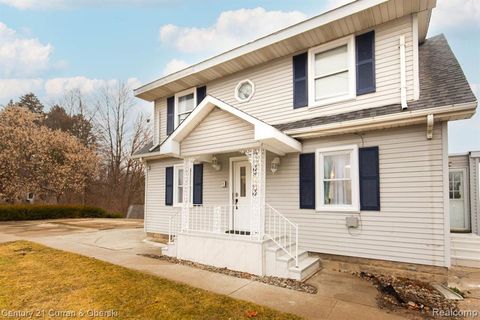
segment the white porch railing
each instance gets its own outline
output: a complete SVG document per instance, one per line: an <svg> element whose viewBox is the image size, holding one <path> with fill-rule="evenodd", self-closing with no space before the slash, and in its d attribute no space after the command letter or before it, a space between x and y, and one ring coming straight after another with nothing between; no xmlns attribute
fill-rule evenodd
<svg viewBox="0 0 480 320"><path fill-rule="evenodd" d="M256 239L258 239L262 236L255 232L250 232L255 229L253 224L254 220L251 214L251 206L229 205L203 205L201 206L194 206L188 209L188 228L185 232L200 232L221 235L227 237L238 237ZM243 210L247 211L247 216L240 216Z"/></svg>
<svg viewBox="0 0 480 320"><path fill-rule="evenodd" d="M172 243L175 241L178 234L181 228L181 216L180 211L177 211L177 212L170 216L169 219L169 226L168 243Z"/></svg>
<svg viewBox="0 0 480 320"><path fill-rule="evenodd" d="M259 219L255 219L252 214L251 206L209 205L195 206L188 208L188 228L182 230L182 214L178 212L171 216L169 222L169 242L174 242L178 233L181 230L185 232L190 232L214 234L226 237L239 237L243 239L248 238L258 240L262 240L264 234L266 238L271 240L289 256L295 260L295 265L298 266L298 225L293 223L272 206L266 204L264 212L264 233L254 232L250 230L257 230L254 223ZM249 214L241 218L238 208L246 210Z"/></svg>
<svg viewBox="0 0 480 320"><path fill-rule="evenodd" d="M277 210L268 204L265 204L265 236L270 239L276 244L289 256L295 260L295 266L298 267L298 225L292 222Z"/></svg>

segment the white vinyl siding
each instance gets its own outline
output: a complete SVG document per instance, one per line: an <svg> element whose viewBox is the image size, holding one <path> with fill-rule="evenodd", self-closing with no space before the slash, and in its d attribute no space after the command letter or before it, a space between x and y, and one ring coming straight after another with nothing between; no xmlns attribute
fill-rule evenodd
<svg viewBox="0 0 480 320"><path fill-rule="evenodd" d="M363 135L364 147L379 146L380 192L381 212L361 211L361 228L348 231L345 225L345 218L353 213L331 212L320 212L308 209L299 209L299 199L298 154L291 154L281 158L281 165L274 176L267 170L266 202L271 205L292 221L299 224L300 246L308 251L359 257L443 266L445 250L444 245L444 214L441 123L435 127L433 140L427 140L425 136L425 125L368 132ZM315 152L316 149L355 144L362 148L362 139L358 136L350 134L346 135L304 141L304 153ZM274 156L269 153L267 163L271 162Z"/></svg>
<svg viewBox="0 0 480 320"><path fill-rule="evenodd" d="M399 35L405 35L406 43L406 66L407 96L408 100L413 100L413 42L412 17L405 17L375 27L375 57L376 79L376 92L362 95L351 100L327 105L317 108L303 108L293 109L293 84L292 55L285 56L246 70L206 83L209 94L269 124L278 124L316 117L341 113L362 109L400 103L400 76ZM251 80L255 86L255 93L249 102L239 102L235 97L235 89L239 83L246 79ZM160 142L166 139L166 97L156 100L156 106L160 108Z"/></svg>
<svg viewBox="0 0 480 320"><path fill-rule="evenodd" d="M254 139L254 129L252 125L241 119L215 107L207 116L181 143L181 155L184 156L216 153L239 150L250 147L257 143Z"/></svg>

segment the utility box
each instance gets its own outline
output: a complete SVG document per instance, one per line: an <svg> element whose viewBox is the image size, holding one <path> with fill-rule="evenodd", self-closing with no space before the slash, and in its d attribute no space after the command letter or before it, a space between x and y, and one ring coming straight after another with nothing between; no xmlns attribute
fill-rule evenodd
<svg viewBox="0 0 480 320"><path fill-rule="evenodd" d="M359 220L358 217L354 216L349 216L347 217L346 218L346 224L347 228L358 228L359 224Z"/></svg>

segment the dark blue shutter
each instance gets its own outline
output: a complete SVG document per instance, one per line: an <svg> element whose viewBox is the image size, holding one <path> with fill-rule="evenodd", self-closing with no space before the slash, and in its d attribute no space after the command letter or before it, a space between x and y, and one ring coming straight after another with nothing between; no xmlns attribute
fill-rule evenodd
<svg viewBox="0 0 480 320"><path fill-rule="evenodd" d="M308 104L308 53L303 53L293 57L293 107L296 108L306 107Z"/></svg>
<svg viewBox="0 0 480 320"><path fill-rule="evenodd" d="M172 95L172 97L167 98L167 135L170 135L174 130L175 115L174 108L174 103L175 99Z"/></svg>
<svg viewBox="0 0 480 320"><path fill-rule="evenodd" d="M165 205L169 206L173 205L173 192L174 172L174 168L172 167L166 167L165 170Z"/></svg>
<svg viewBox="0 0 480 320"><path fill-rule="evenodd" d="M315 209L315 153L310 153L306 154L300 154L299 161L299 172L300 182L299 180L300 208L303 209Z"/></svg>
<svg viewBox="0 0 480 320"><path fill-rule="evenodd" d="M360 95L368 93L375 92L376 88L375 79L375 36L374 31L370 31L370 32L357 36L355 40L356 44L356 87L357 95Z"/></svg>
<svg viewBox="0 0 480 320"><path fill-rule="evenodd" d="M198 205L202 204L203 200L203 164L194 164L193 169L193 203L194 205Z"/></svg>
<svg viewBox="0 0 480 320"><path fill-rule="evenodd" d="M361 210L380 211L380 191L379 168L379 151L378 147L359 148L359 169L360 191L360 196Z"/></svg>
<svg viewBox="0 0 480 320"><path fill-rule="evenodd" d="M201 86L203 87L197 87L196 90L196 103L197 101L196 105L199 105L203 100L206 96L207 92L206 90L206 86Z"/></svg>

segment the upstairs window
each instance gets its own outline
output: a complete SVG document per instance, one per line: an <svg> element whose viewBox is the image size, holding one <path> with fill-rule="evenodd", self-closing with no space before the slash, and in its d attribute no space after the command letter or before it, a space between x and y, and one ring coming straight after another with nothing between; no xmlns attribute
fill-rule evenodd
<svg viewBox="0 0 480 320"><path fill-rule="evenodd" d="M175 95L175 128L183 122L196 106L196 92L195 87L181 92Z"/></svg>
<svg viewBox="0 0 480 320"><path fill-rule="evenodd" d="M309 106L319 106L355 98L355 68L354 37L350 36L310 49L309 53Z"/></svg>

